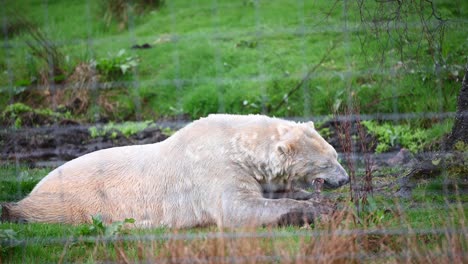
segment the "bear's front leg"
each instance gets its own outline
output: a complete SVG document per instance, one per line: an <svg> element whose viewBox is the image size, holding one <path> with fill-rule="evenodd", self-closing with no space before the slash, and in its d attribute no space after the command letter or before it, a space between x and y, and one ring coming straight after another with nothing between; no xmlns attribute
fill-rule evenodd
<svg viewBox="0 0 468 264"><path fill-rule="evenodd" d="M310 224L314 222L314 220L318 218L328 220L332 215L334 211L335 213L336 208L334 205L326 204L317 202L313 200L308 200L306 203L310 204L314 209L310 215L309 209L292 210L286 214L282 215L278 221L278 225L282 226L287 225L298 225L302 226L305 224Z"/></svg>
<svg viewBox="0 0 468 264"><path fill-rule="evenodd" d="M314 193L310 192L300 189L294 189L290 191L286 191L268 192L263 192L263 196L264 198L275 199L287 198L295 200L307 200L315 198L316 198L320 195L318 193Z"/></svg>
<svg viewBox="0 0 468 264"><path fill-rule="evenodd" d="M286 198L278 199L268 199L261 197L247 197L243 194L235 199L223 200L222 214L218 219L218 226L223 227L255 226L274 225L302 225L305 223L313 223L315 219L319 218L323 215L331 215L335 209L328 205L324 205L310 201L299 201Z"/></svg>

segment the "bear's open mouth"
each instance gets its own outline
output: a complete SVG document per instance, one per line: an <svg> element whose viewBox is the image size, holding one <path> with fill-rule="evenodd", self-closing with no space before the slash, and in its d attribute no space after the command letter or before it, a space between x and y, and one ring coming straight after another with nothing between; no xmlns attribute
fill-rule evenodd
<svg viewBox="0 0 468 264"><path fill-rule="evenodd" d="M318 178L314 179L313 183L315 191L320 193L322 190L324 186L325 182L325 180L321 178Z"/></svg>

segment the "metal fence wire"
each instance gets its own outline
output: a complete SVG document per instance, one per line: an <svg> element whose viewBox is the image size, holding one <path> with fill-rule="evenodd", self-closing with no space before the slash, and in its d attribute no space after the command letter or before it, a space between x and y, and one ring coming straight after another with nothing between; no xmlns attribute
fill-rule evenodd
<svg viewBox="0 0 468 264"><path fill-rule="evenodd" d="M320 134L338 150L340 162L353 172L352 187L320 194L322 198L336 202L340 217L328 224L318 222L311 227L264 227L256 229L222 230L211 227L176 230L166 228L127 230L121 222L105 225L101 222L76 226L23 223L0 223L0 262L34 262L35 254L51 256L36 258L41 262L241 263L398 262L467 263L468 233L465 221L467 206L466 148L456 166L451 163L439 166L440 156L454 155L445 146L437 127L449 133L457 109L456 102L466 65L468 6L462 1L361 1L251 0L235 1L213 0L170 1L156 0L19 1L15 3L1 0L2 47L0 53L0 122L1 203L21 200L40 179L55 167L90 152L117 146L154 143L165 139L194 119L211 113L262 114L303 122L312 120ZM440 135L433 146L423 145L418 138L407 147L398 137L402 135L388 127L385 140L370 129L383 124L406 129L407 134L425 133L423 140L436 132ZM440 175L435 180L428 178L408 179L417 164L425 159L432 159ZM383 152L378 151L378 145L389 139ZM343 142L346 133L350 133L348 149ZM366 177L370 177L371 191L366 188ZM140 128L125 130L126 125ZM365 122L365 134L360 132Z"/></svg>

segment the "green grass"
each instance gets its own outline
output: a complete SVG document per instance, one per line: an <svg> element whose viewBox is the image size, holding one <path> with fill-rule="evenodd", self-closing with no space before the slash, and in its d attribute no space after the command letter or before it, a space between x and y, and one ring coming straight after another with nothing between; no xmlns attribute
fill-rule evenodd
<svg viewBox="0 0 468 264"><path fill-rule="evenodd" d="M39 181L48 174L52 170L49 168L29 168L22 166L6 165L2 165L0 168L0 201L5 201L18 200L22 198L28 194Z"/></svg>
<svg viewBox="0 0 468 264"><path fill-rule="evenodd" d="M16 232L15 239L9 242L21 244L4 248L0 253L3 260L13 263L47 262L56 262L60 260L68 262L98 262L108 260L118 260L117 248L122 247L123 252L131 259L138 260L151 259L148 255L163 258L168 255L174 254L175 248L186 252L186 257L195 258L200 255L196 248L207 248L213 241L220 244L219 240L207 238L212 235L216 236L226 234L239 235L237 238L225 238L224 243L228 243L232 247L247 243L251 240L255 241L253 246L257 248L259 243L265 244L261 252L265 254L278 254L286 252L294 256L299 254L301 248L315 245L311 242L321 238L327 239L327 227L317 227L312 231L322 235L315 238L310 237L312 234L297 227L269 228L261 228L254 230L231 230L221 231L216 228L190 229L176 231L167 229L132 230L123 235L107 237L97 236L88 236L81 234L86 225L73 226L58 224L16 224L4 223L0 225L0 230L12 230ZM362 230L376 230L383 233L379 235L362 236L358 242L360 246L376 238L385 238L384 243L397 253L402 251L403 244L398 244L399 239L405 238L404 232L416 232L414 236L420 243L421 247L428 249L435 248L446 240L444 232L425 235L424 231L447 229L452 230L458 230L464 227L462 220L468 212L465 208L462 212L450 209L444 214L440 213L440 208L411 208L409 203L404 201L397 204L403 208L403 215L397 216L396 210L384 213L382 220L377 220L375 212L362 216L363 221L369 223L363 224L351 225L336 231L352 232ZM250 248L245 251L226 253L225 257L242 257L249 254ZM371 250L371 253L362 248L361 254L372 254L372 250L383 253L390 250L377 247ZM246 239L241 238L246 232L261 237ZM210 257L217 257L216 252L210 252ZM181 236L186 237L181 240L176 239ZM338 235L345 239L347 235ZM273 233L274 237L267 237ZM276 251L279 246L281 251ZM422 234L418 235L421 229Z"/></svg>
<svg viewBox="0 0 468 264"><path fill-rule="evenodd" d="M468 6L463 1L456 5L449 1L438 1L437 6L445 18L452 19L447 25L444 37L443 57L447 64L436 76L433 71L433 60L427 55L416 58L407 54L425 54L427 43L417 41L422 29L417 25L408 29L409 42L405 50L404 68L398 68L400 57L395 30L377 37L361 29L357 6L350 2L347 13L349 32L343 32L345 18L341 1L333 10L331 1L216 1L202 0L192 4L185 1L168 1L164 7L138 16L130 29L119 31L116 23L106 28L98 3L78 1L56 1L46 4L40 1L8 1L6 10L14 10L14 6L46 32L51 39L60 43L60 48L67 57L67 66L69 73L78 62L104 58L123 49L140 60L132 79L138 81L129 95L117 98L119 104L131 107L130 111L141 111L143 120L186 113L194 118L215 112L246 113L266 113L282 116L305 116L329 114L332 108L351 94L361 105L364 113L385 112L427 112L454 111L456 96L460 85L452 77L455 73L461 75L467 48L465 22L456 19L467 18ZM31 55L24 43L28 35L24 32L7 41L14 48L0 50L0 58L6 61L1 72L8 68L13 75L0 77L0 87L17 86L32 77L40 66ZM283 108L275 109L286 93L299 83L306 71L316 64L332 45L336 44L329 57L304 86L291 96ZM145 50L129 50L134 43L150 43L155 47ZM368 39L368 45L362 51L359 35ZM11 92L0 101L0 107L5 107ZM163 36L170 36L171 41L155 43ZM137 110L134 101L141 101L142 108ZM377 59L383 56L385 60L380 67ZM417 22L418 17L412 15L409 22ZM324 15L328 10L332 10L329 16Z"/></svg>

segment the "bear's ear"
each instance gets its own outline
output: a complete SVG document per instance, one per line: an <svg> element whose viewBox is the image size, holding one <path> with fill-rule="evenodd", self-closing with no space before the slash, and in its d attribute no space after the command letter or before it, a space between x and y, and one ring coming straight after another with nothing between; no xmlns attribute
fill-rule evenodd
<svg viewBox="0 0 468 264"><path fill-rule="evenodd" d="M294 149L295 144L293 144L292 140L283 140L285 141L281 141L276 144L276 150L281 154L279 155L284 155L288 156L292 154L294 152L295 148Z"/></svg>
<svg viewBox="0 0 468 264"><path fill-rule="evenodd" d="M307 122L306 124L313 129L315 129L314 123L311 121Z"/></svg>
<svg viewBox="0 0 468 264"><path fill-rule="evenodd" d="M288 124L282 124L278 126L277 125L277 129L279 137L278 141L276 144L276 150L282 155L291 155L294 151L295 145L296 145L294 141L297 136L297 126L293 126Z"/></svg>

